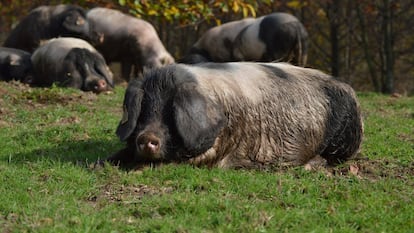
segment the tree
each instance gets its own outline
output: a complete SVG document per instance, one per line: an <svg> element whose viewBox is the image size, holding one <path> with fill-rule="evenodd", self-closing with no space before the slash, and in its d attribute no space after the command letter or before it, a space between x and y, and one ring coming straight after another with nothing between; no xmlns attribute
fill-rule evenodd
<svg viewBox="0 0 414 233"><path fill-rule="evenodd" d="M383 0L383 4L381 8L382 16L382 21L383 43L383 48L382 67L382 79L383 85L382 92L387 93L392 93L394 90L394 60L393 42L394 40L392 23L393 25L393 0Z"/></svg>
<svg viewBox="0 0 414 233"><path fill-rule="evenodd" d="M331 47L331 74L336 77L339 77L340 61L339 55L340 49L339 42L340 18L339 10L341 6L340 5L340 0L334 0L326 2L327 16L329 23L329 31Z"/></svg>
<svg viewBox="0 0 414 233"><path fill-rule="evenodd" d="M372 54L372 50L370 49L369 42L367 27L367 24L365 14L370 13L363 10L363 5L361 4L357 4L356 9L359 22L360 30L360 32L359 43L362 48L363 54L364 52L365 62L367 63L368 69L370 75L371 81L375 90L379 92L381 90L380 85L378 81L377 74L374 62L374 57Z"/></svg>

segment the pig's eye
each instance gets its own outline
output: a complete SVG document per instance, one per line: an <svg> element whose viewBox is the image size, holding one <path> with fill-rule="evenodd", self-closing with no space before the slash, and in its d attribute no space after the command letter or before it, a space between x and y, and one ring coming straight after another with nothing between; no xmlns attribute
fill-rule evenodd
<svg viewBox="0 0 414 233"><path fill-rule="evenodd" d="M66 74L67 77L71 77L73 75L69 72L67 73Z"/></svg>

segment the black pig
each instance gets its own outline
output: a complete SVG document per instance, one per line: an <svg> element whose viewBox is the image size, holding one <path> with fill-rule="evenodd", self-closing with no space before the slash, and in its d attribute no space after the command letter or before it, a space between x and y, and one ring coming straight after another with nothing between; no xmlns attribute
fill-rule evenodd
<svg viewBox="0 0 414 233"><path fill-rule="evenodd" d="M84 9L78 6L61 4L54 6L41 6L34 9L25 17L20 22L11 32L4 43L3 47L9 47L16 48L30 52L33 52L41 43L41 41L61 36L66 37L75 37L87 40L98 40L98 35L91 29L87 20L86 19L86 13Z"/></svg>
<svg viewBox="0 0 414 233"><path fill-rule="evenodd" d="M11 48L0 47L0 80L8 81L12 80L16 80L24 82L29 82L33 79L32 72L31 54L25 51L17 49Z"/></svg>

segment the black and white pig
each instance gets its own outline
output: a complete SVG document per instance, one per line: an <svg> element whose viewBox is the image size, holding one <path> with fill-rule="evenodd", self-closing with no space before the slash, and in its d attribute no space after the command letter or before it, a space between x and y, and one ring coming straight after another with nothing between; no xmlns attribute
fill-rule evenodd
<svg viewBox="0 0 414 233"><path fill-rule="evenodd" d="M34 78L32 84L35 86L51 86L54 82L61 86L76 88L86 91L91 91L98 93L109 90L114 86L113 79L113 75L101 54L87 42L81 39L68 37L62 37L49 40L35 50L31 58L34 72Z"/></svg>
<svg viewBox="0 0 414 233"><path fill-rule="evenodd" d="M98 36L90 27L86 19L86 11L78 6L61 4L54 6L41 6L34 9L25 17L20 22L11 32L5 41L3 47L9 47L16 48L30 52L32 52L40 45L41 41L61 36L66 37L75 37L87 40L98 40Z"/></svg>
<svg viewBox="0 0 414 233"><path fill-rule="evenodd" d="M17 49L12 48L0 47L0 80L8 81L12 80L16 80L24 82L29 82L33 79L32 72L31 54L25 51Z"/></svg>
<svg viewBox="0 0 414 233"><path fill-rule="evenodd" d="M87 18L98 35L104 39L94 45L97 49L105 58L108 63L117 62L121 62L121 75L125 80L129 80L132 71L132 77L136 77L141 73L144 68L160 67L169 64L174 63L174 59L166 49L159 38L157 33L153 26L148 22L123 13L117 10L97 7L88 11Z"/></svg>
<svg viewBox="0 0 414 233"><path fill-rule="evenodd" d="M299 20L291 14L283 13L274 13L256 19L253 23L242 30L234 41L233 48L233 59L237 61L281 61L290 62L296 65L305 66L307 61L307 46L308 34L305 28Z"/></svg>
<svg viewBox="0 0 414 233"><path fill-rule="evenodd" d="M131 81L126 91L124 102L124 114L116 132L120 139L127 142L127 147L107 158L110 163L123 165L153 163L188 163L199 166L230 168L266 168L312 164L318 161L333 165L355 156L359 149L363 135L363 125L360 108L355 93L351 87L317 70L295 66L284 63L256 63L238 62L236 63L204 63L192 65L178 64L152 70L144 74L144 80Z"/></svg>
<svg viewBox="0 0 414 233"><path fill-rule="evenodd" d="M193 64L212 61L217 62L225 62L232 61L232 55L233 45L234 41L241 31L247 26L253 23L256 20L253 18L246 18L244 19L230 22L211 28L202 35L199 39L191 48L189 54L180 60L181 63Z"/></svg>
<svg viewBox="0 0 414 233"><path fill-rule="evenodd" d="M272 62L279 61L290 62L296 65L305 66L307 58L307 46L308 34L305 28L299 20L293 15L286 13L275 13L257 18L248 18L223 24L212 28L205 32L202 36L192 47L188 55L179 61L185 63L196 63L208 61L218 62L241 61L251 61Z"/></svg>

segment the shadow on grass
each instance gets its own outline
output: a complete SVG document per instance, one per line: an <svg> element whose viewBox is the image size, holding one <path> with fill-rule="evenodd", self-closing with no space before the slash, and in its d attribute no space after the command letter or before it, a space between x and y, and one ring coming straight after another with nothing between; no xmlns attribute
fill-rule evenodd
<svg viewBox="0 0 414 233"><path fill-rule="evenodd" d="M58 162L65 163L69 162L78 166L82 166L86 167L94 163L99 160L104 159L126 146L124 144L116 140L83 140L81 141L67 141L59 143L53 146L42 148L32 150L28 152L19 152L15 154L12 154L7 157L3 157L2 160L6 160L6 162L13 164L42 161L47 160L54 162Z"/></svg>

